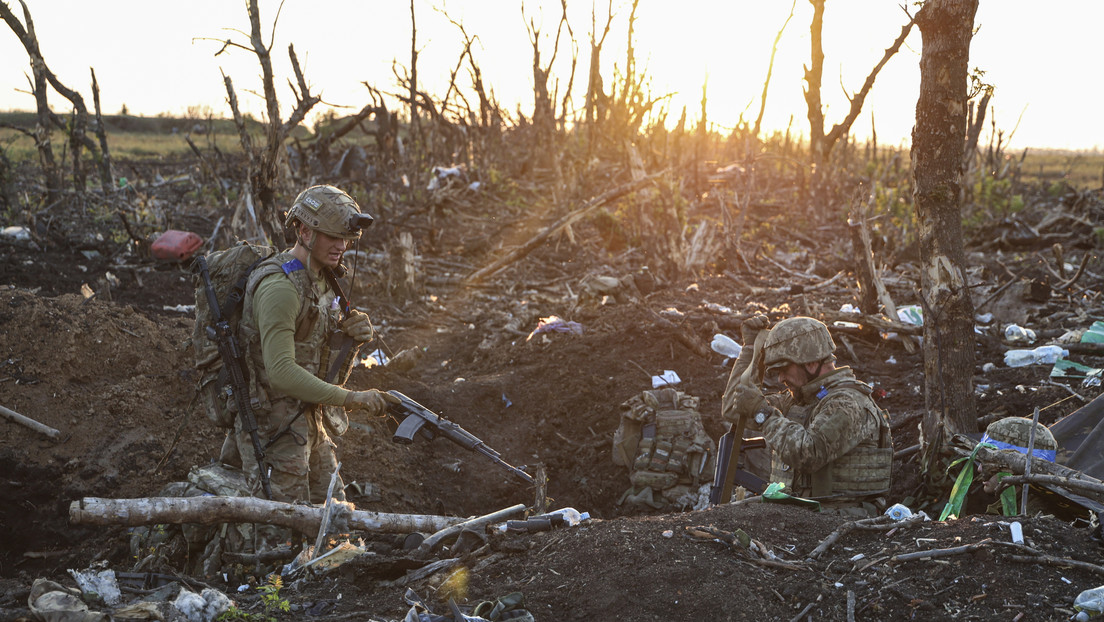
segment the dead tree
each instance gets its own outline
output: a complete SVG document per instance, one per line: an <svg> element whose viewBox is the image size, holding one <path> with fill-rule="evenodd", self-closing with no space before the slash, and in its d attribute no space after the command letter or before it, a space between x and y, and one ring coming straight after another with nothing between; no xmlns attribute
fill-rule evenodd
<svg viewBox="0 0 1104 622"><path fill-rule="evenodd" d="M915 17L922 36L921 81L911 153L914 171L914 200L919 228L921 260L921 297L924 313L923 337L926 412L921 427L921 444L929 467L951 434L976 432L977 422L972 386L975 359L973 308L964 267L965 261L960 200L960 188L966 132L966 113L969 52L978 0L928 0Z"/></svg>
<svg viewBox="0 0 1104 622"><path fill-rule="evenodd" d="M558 24L550 58L546 64L542 64L540 42L541 29L534 18L530 16L526 24L532 48L533 60L532 64L534 105L532 120L536 133L536 144L542 147L535 150L538 166L544 168L553 167L559 174L559 165L557 151L554 147L556 136L556 118L554 98L550 93L548 84L552 68L559 50L560 40L566 25L568 27L566 0L561 0L561 15ZM525 10L523 5L522 12L524 17Z"/></svg>
<svg viewBox="0 0 1104 622"><path fill-rule="evenodd" d="M262 69L262 86L266 104L265 145L256 148L249 137L230 78L224 75L224 82L234 117L249 164L249 185L245 202L256 204L259 225L267 237L274 240L282 239L283 226L276 200L279 183L280 164L285 156L285 142L292 130L299 126L313 106L321 101L319 97L311 95L292 44L288 45L288 52L296 80L294 84L289 81L297 103L286 121L281 121L279 102L276 92L269 45L262 38L258 0L248 0L247 8L250 22L250 47L226 40L216 56L230 47L245 49L255 54Z"/></svg>
<svg viewBox="0 0 1104 622"><path fill-rule="evenodd" d="M797 0L794 0L789 15L775 37L768 65L766 77L764 81L760 104L760 108L753 127L752 136L758 138L761 128L761 123L764 113L766 105L768 90L771 78L776 54L780 40L785 30L793 16ZM823 62L823 55L821 52L820 58ZM821 12L823 9L823 5L821 5Z"/></svg>
<svg viewBox="0 0 1104 622"><path fill-rule="evenodd" d="M85 176L82 158L84 149L88 149L100 163L101 186L106 196L113 188L109 159L100 156L95 143L86 135L89 113L82 97L79 93L67 87L49 68L40 49L31 14L24 0L20 0L26 25L20 22L5 2L0 2L0 15L19 39L30 59L33 78L32 90L36 101L37 121L35 140L46 179L47 199L51 203L57 199L62 189L62 179L55 160L51 144L51 127L57 127L68 132L71 148L73 182L78 193L83 193L85 185ZM74 111L72 122L67 123L53 113L49 106L47 85L72 103ZM93 74L94 89L98 100L98 87ZM102 122L99 126L102 133Z"/></svg>
<svg viewBox="0 0 1104 622"><path fill-rule="evenodd" d="M870 72L859 91L848 98L850 105L847 115L826 134L824 127L825 122L821 102L821 86L824 58L822 42L823 18L825 0L810 0L814 10L811 26L811 61L809 66L805 68L805 80L807 84L805 96L810 124L810 158L819 170L826 161L834 145L849 133L879 72L898 51L909 33L914 23L912 18L902 28L897 38Z"/></svg>

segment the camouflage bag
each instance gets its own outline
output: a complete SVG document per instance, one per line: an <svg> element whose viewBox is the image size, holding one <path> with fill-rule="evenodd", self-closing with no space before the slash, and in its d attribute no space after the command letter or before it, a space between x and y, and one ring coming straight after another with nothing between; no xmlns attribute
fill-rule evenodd
<svg viewBox="0 0 1104 622"><path fill-rule="evenodd" d="M225 428L233 428L235 416L226 388L230 383L230 374L224 367L217 343L208 336L207 330L214 322L213 312L209 304L203 279L196 269L194 277L195 288L195 322L191 342L195 355L195 367L198 372L198 390L206 415L215 425ZM237 334L245 293L245 286L251 272L265 259L276 253L274 248L243 242L228 249L212 253L206 256L211 281L223 317L228 322L233 333Z"/></svg>
<svg viewBox="0 0 1104 622"><path fill-rule="evenodd" d="M655 508L683 508L694 504L691 499L701 483L712 481L716 450L715 442L704 430L698 408L700 402L698 398L670 388L642 392L623 403L619 426L614 435L612 459L614 463L628 468L631 486L622 497L620 503L638 503Z"/></svg>

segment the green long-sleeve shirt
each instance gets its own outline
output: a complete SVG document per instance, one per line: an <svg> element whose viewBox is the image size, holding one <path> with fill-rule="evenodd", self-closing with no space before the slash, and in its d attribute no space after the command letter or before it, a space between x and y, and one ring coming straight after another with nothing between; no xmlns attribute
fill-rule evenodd
<svg viewBox="0 0 1104 622"><path fill-rule="evenodd" d="M334 405L343 405L350 391L339 386L325 382L296 363L294 338L296 317L300 306L298 295L294 285L280 273L263 278L254 291L253 318L259 332L263 362L272 388L307 403ZM320 276L316 285L322 289L328 286Z"/></svg>

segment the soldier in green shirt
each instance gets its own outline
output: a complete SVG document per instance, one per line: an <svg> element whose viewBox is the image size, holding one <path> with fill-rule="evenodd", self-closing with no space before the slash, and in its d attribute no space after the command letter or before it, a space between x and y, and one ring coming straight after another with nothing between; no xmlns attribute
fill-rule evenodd
<svg viewBox="0 0 1104 622"><path fill-rule="evenodd" d="M796 317L782 320L771 329L763 343L763 363L766 373L774 375L790 392L764 396L760 389L739 383L740 376L751 361L751 352L737 358L722 400L722 416L733 423L742 417L748 429L761 430L771 454L771 482L783 482L791 494L820 500L824 508L859 509L868 515L878 511L879 496L890 490L893 448L888 416L871 398L872 387L856 379L850 367L836 367L833 353L835 345L826 326L815 318ZM766 328L766 317L748 319L750 330L743 330L746 344L753 343L757 330Z"/></svg>
<svg viewBox="0 0 1104 622"><path fill-rule="evenodd" d="M389 403L398 403L397 398L379 390L352 391L341 386L348 378L359 344L372 340L374 333L367 314L351 308L335 291L336 277L331 271L339 267L344 252L372 220L349 195L334 186L316 185L301 192L288 212L284 226L296 236L294 246L265 260L249 275L239 330L250 372L251 393L274 501L323 503L337 463L331 436L343 434L348 425L346 410L363 410L370 416L384 416ZM248 432L242 431L240 419L223 447L223 462L239 461L255 483L260 473ZM332 496L344 501L343 485L339 479ZM339 346L347 335L358 346L342 350ZM332 383L324 380L333 368Z"/></svg>

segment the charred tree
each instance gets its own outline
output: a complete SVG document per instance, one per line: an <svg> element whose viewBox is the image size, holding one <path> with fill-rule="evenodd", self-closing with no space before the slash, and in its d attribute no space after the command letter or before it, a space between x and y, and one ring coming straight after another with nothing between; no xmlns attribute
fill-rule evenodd
<svg viewBox="0 0 1104 622"><path fill-rule="evenodd" d="M909 34L914 23L913 18L903 26L899 35L869 73L859 91L853 95L848 95L849 105L847 116L825 133L821 96L821 86L824 58L822 42L823 20L825 0L809 0L815 10L810 28L811 56L810 65L805 68L805 78L807 85L805 96L810 124L810 159L818 168L827 162L828 156L835 145L848 134L862 107L879 73L900 48Z"/></svg>
<svg viewBox="0 0 1104 622"><path fill-rule="evenodd" d="M953 433L977 432L977 421L972 386L975 359L973 309L964 268L965 261L960 195L965 140L969 52L978 0L929 0L915 16L922 35L921 80L911 152L914 171L914 198L919 230L921 261L921 298L924 310L923 335L926 413L921 426L921 443L928 466Z"/></svg>
<svg viewBox="0 0 1104 622"><path fill-rule="evenodd" d="M243 199L246 204L255 204L258 225L269 239L282 240L283 223L276 199L279 186L280 166L286 153L285 143L292 130L299 126L313 106L321 101L319 97L311 95L292 43L288 47L288 54L297 81L289 82L296 100L296 106L286 120L281 120L280 106L276 91L269 44L265 43L262 36L258 0L248 0L247 9L250 22L250 46L248 47L226 40L216 56L229 47L242 48L255 54L262 69L262 84L266 107L265 144L257 149L249 137L244 118L239 109L231 80L224 74L224 82L233 114L249 164L249 178L248 191Z"/></svg>

